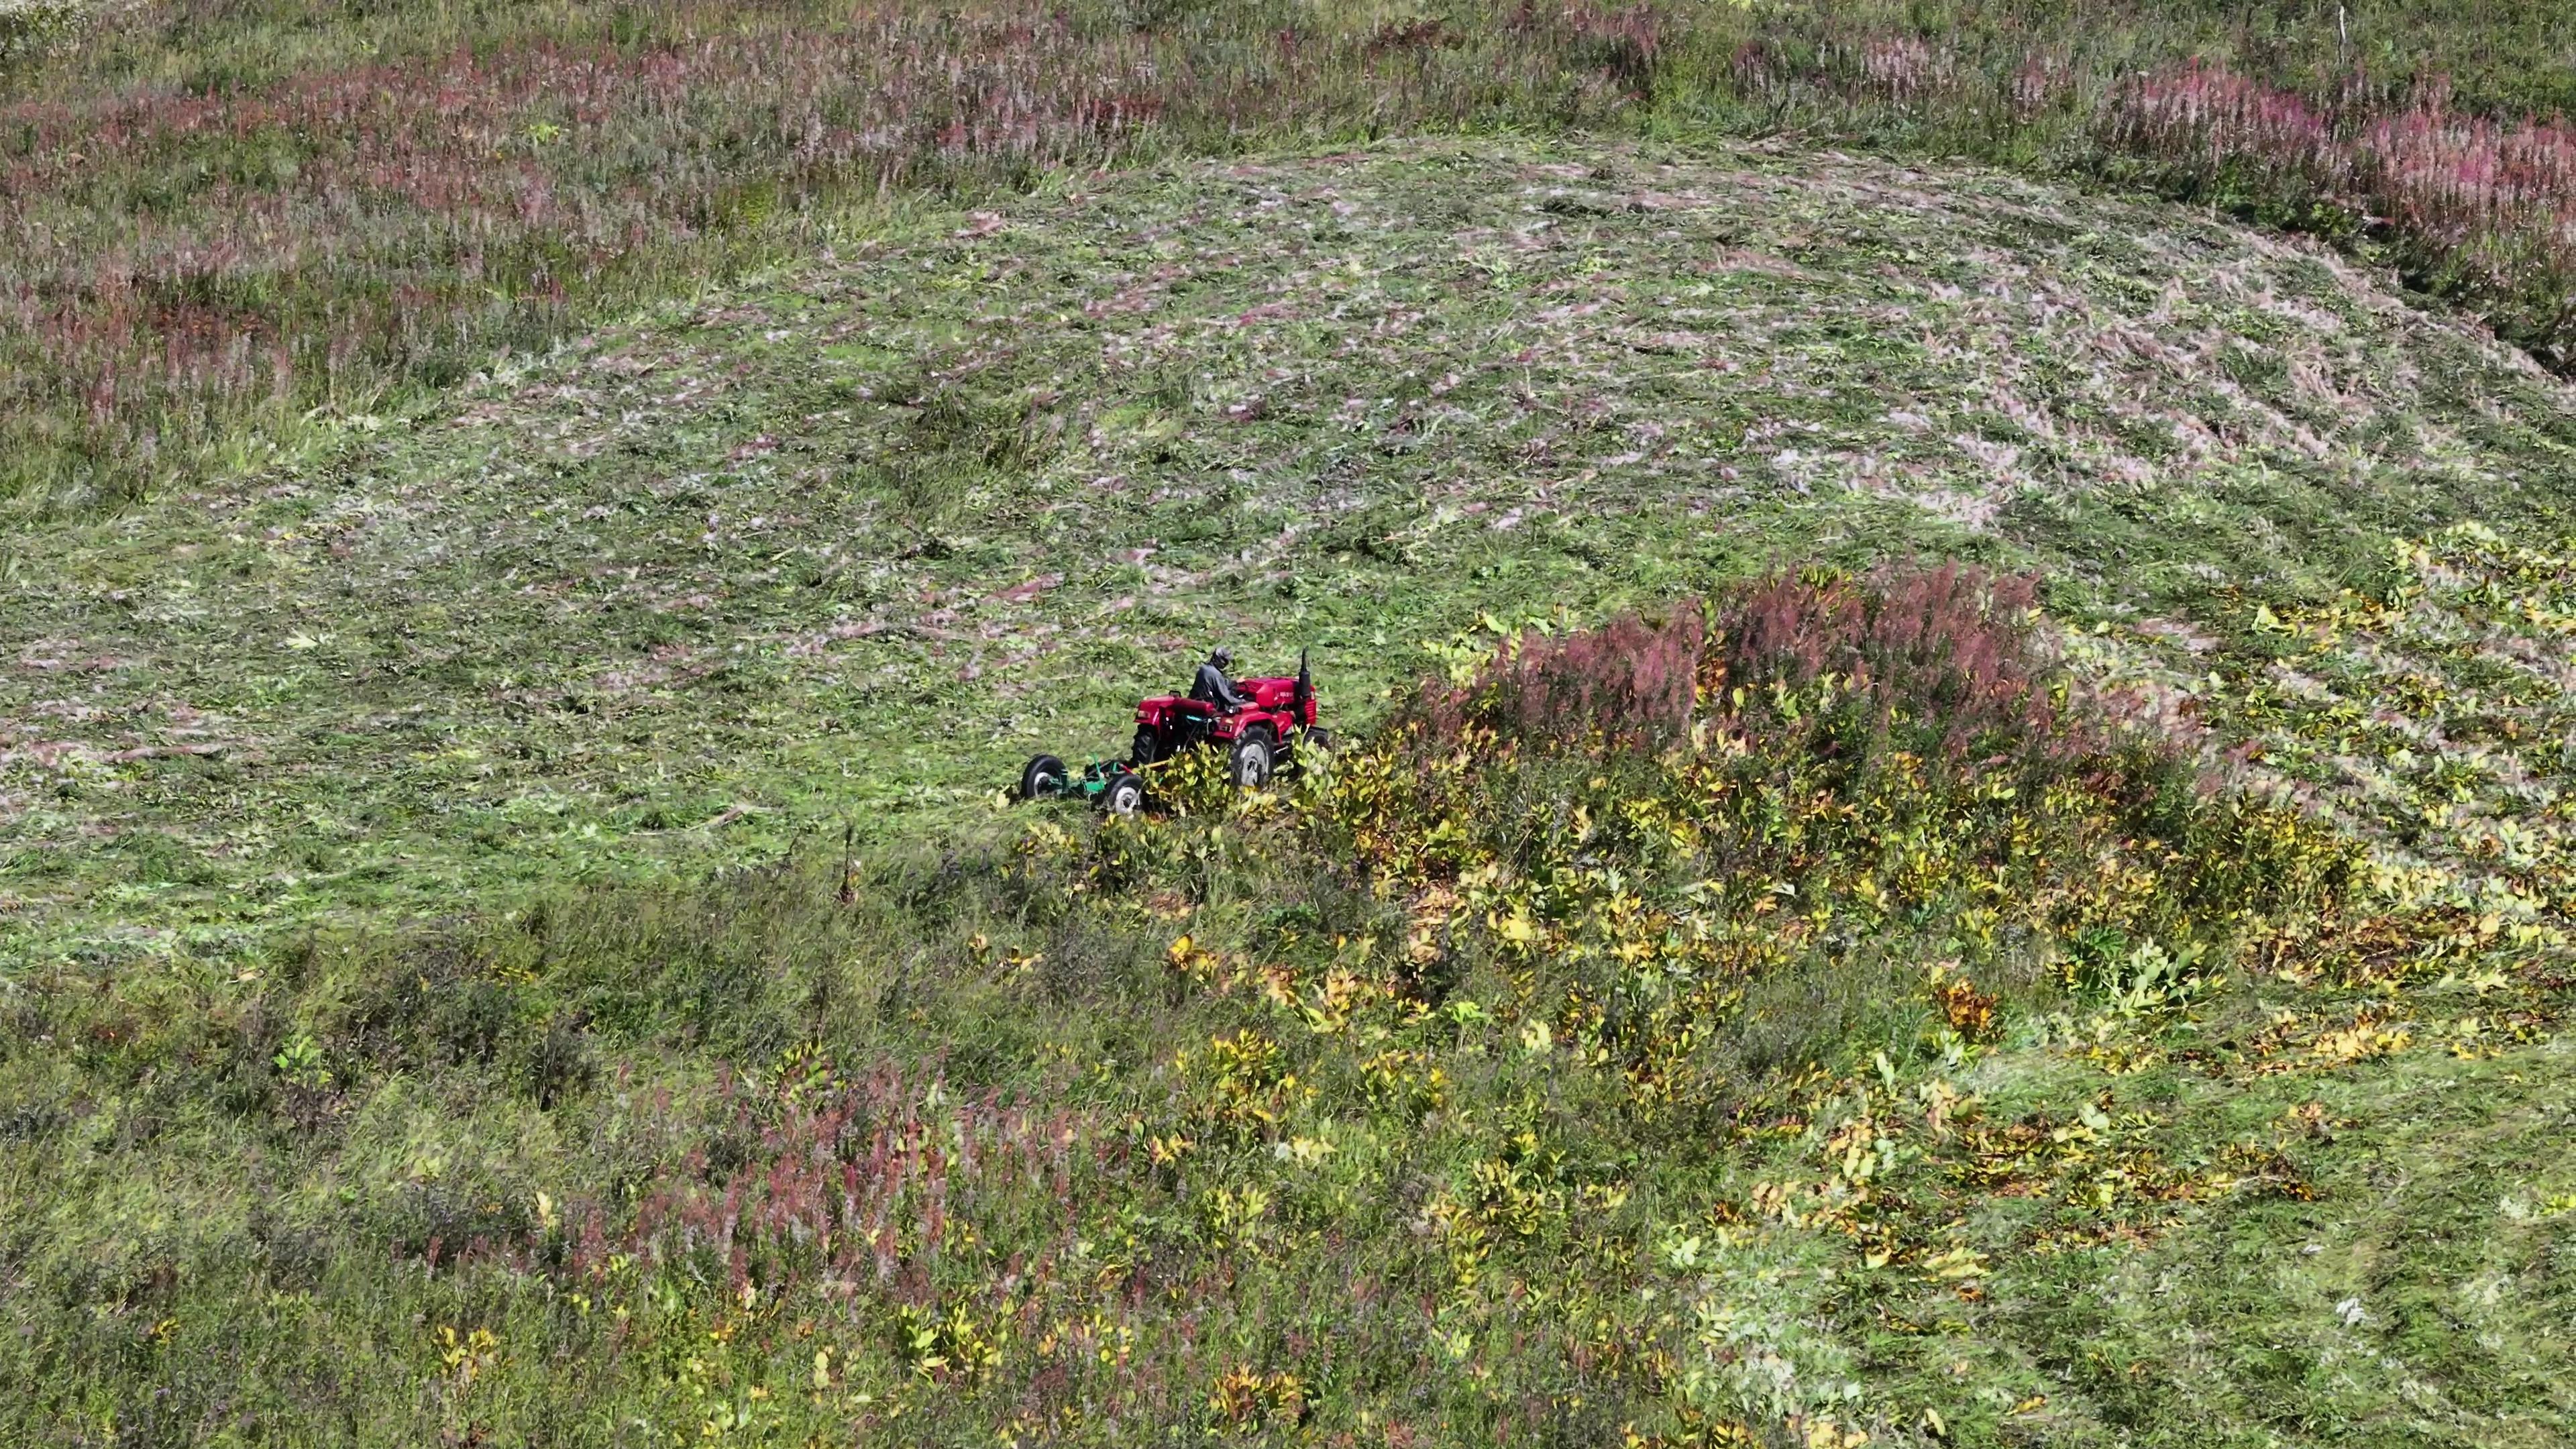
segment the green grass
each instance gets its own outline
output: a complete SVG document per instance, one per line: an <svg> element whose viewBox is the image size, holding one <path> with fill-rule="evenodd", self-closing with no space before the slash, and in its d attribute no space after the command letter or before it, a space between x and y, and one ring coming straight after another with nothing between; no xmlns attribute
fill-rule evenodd
<svg viewBox="0 0 2576 1449"><path fill-rule="evenodd" d="M0 688L13 812L1 826L14 955L226 953L290 924L357 913L421 918L571 880L837 848L846 822L870 845L977 818L1027 754L1118 750L1125 706L1217 640L1269 668L1313 647L1329 708L1348 722L1493 621L1600 614L1786 559L1932 551L2042 567L2075 615L2163 614L2236 587L2286 603L2381 572L2386 540L2468 517L2544 516L2562 490L2571 418L2559 390L2508 354L2407 308L2312 249L2246 238L2188 212L1965 174L1789 153L1404 144L1335 156L1136 173L990 212L853 220L835 259L609 330L295 466L15 545L0 620L22 665Z"/></svg>
<svg viewBox="0 0 2576 1449"><path fill-rule="evenodd" d="M342 930L287 944L248 969L63 966L14 990L11 1365L29 1430L69 1442L832 1441L1564 1440L1895 1443L2552 1442L2564 1437L2570 1182L2548 1145L2563 1128L2563 928L2530 950L2362 882L2357 844L2244 800L2203 801L2174 767L2041 730L1992 760L1870 743L1868 702L1744 674L1753 704L1711 711L1712 743L1655 760L1482 741L1461 752L1393 740L1267 801L1175 785L1187 817L1096 831L1070 806L863 869L849 892L829 861L674 884L565 891L516 916L388 940ZM1950 1030L1929 985L1971 979L1997 1002L1991 1029ZM2158 985L2118 973L2130 944L2198 963Z"/></svg>
<svg viewBox="0 0 2576 1449"><path fill-rule="evenodd" d="M63 1443L1199 1442L1771 1442L2551 1444L2570 1434L2563 1000L2569 866L2558 805L2569 396L2527 360L2311 247L2140 200L1790 147L1439 139L1063 179L1006 205L835 213L829 255L621 322L267 469L12 541L5 598L0 1280L12 1436ZM1790 731L1764 746L1786 835L1697 797L1693 761L1375 757L1447 782L1366 832L1358 782L1125 830L994 800L1029 752L1114 753L1131 702L1220 640L1255 665L1310 647L1335 721L1374 726L1421 674L1472 667L1510 630L1585 623L1786 565L1916 555L2040 569L2074 664L2212 729L2208 763L2240 791L2301 791L2322 822L2286 846L2167 786L2006 795L1835 774L1837 754ZM718 1203L812 1203L792 1167L884 1164L882 1253L755 1227L727 1257ZM1627 813L1658 793L1723 817L1693 854ZM1999 998L1990 1038L1947 1030L1934 965ZM2280 882L2301 851L2372 866L2317 899ZM1703 927L1735 953L1627 976ZM2146 944L2193 965L2142 985Z"/></svg>
<svg viewBox="0 0 2576 1449"><path fill-rule="evenodd" d="M2542 122L2569 104L2576 27L2547 0L2174 3L1969 0L1607 6L1309 0L827 5L419 0L372 6L294 0L113 6L45 0L0 12L0 369L0 500L13 533L113 511L326 446L332 423L420 405L504 350L535 354L652 299L680 298L816 250L853 201L999 199L1093 168L1431 133L1817 137L1921 157L1970 155L2043 176L2112 177L2324 234L2476 314L2554 363L2576 355L2565 193L2576 149ZM2195 89L2215 66L2228 84L2169 115L2141 99L2157 87Z"/></svg>

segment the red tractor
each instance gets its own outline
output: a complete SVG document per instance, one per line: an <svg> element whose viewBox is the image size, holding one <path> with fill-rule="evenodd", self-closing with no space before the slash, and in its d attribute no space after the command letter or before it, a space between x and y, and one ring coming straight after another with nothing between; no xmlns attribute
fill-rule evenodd
<svg viewBox="0 0 2576 1449"><path fill-rule="evenodd" d="M1136 713L1137 727L1130 751L1130 768L1140 769L1190 748L1213 746L1227 751L1230 778L1240 787L1255 789L1266 782L1279 764L1292 758L1299 745L1329 750L1329 732L1316 727L1317 708L1310 677L1301 658L1301 671L1295 676L1248 678L1235 683L1245 707L1231 711L1181 695L1163 695L1140 700Z"/></svg>
<svg viewBox="0 0 2576 1449"><path fill-rule="evenodd" d="M1330 733L1316 724L1318 703L1303 655L1295 676L1247 678L1233 684L1244 705L1232 711L1176 693L1140 700L1130 755L1125 761L1093 763L1076 778L1056 756L1039 755L1025 765L1019 786L1022 798L1084 795L1114 813L1131 813L1143 803L1143 770L1189 749L1211 747L1226 750L1229 776L1240 788L1259 788L1284 763L1295 763L1300 751L1331 749Z"/></svg>

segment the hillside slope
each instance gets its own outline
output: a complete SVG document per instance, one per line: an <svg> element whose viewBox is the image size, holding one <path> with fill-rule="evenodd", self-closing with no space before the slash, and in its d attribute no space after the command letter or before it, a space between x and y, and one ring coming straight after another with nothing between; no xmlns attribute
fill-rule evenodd
<svg viewBox="0 0 2576 1449"><path fill-rule="evenodd" d="M0 616L15 667L0 684L14 954L180 931L218 953L271 923L358 908L415 913L670 857L759 858L854 819L870 837L968 817L1032 749L1114 751L1124 704L1216 641L1274 667L1312 645L1332 707L1349 719L1485 623L1568 610L1583 618L1777 559L1931 550L2042 568L2077 613L2170 612L2228 586L2298 600L2380 567L2387 542L2467 517L2545 517L2567 483L2576 416L2561 386L2306 247L2259 239L2181 210L1839 156L1404 144L1358 153L1119 175L993 213L873 223L835 259L503 369L446 412L354 435L330 462L18 543Z"/></svg>
<svg viewBox="0 0 2576 1449"><path fill-rule="evenodd" d="M2514 355L2322 256L2173 209L1823 153L1417 143L1094 178L994 213L856 220L837 256L495 371L430 415L372 421L326 460L21 543L4 572L7 947L0 968L0 1262L0 1438L81 1444L907 1443L2552 1445L2575 1435L2576 1174L2564 1155L2576 795L2567 792L2576 398ZM1319 775L1249 798L1173 771L1153 820L993 801L1028 751L1117 750L1129 701L1220 641L1256 665L1311 647L1330 711L1371 736Z"/></svg>

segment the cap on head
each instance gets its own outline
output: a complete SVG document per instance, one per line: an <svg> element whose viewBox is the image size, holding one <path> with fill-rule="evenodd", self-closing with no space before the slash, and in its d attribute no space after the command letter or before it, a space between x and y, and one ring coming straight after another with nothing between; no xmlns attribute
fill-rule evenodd
<svg viewBox="0 0 2576 1449"><path fill-rule="evenodd" d="M1232 657L1229 650L1223 647L1218 647L1212 653L1210 657L1212 663L1222 669L1230 666L1232 662Z"/></svg>

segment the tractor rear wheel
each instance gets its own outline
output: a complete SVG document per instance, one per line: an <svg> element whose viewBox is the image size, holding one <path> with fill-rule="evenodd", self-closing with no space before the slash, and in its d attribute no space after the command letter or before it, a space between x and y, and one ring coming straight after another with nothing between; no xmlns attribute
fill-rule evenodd
<svg viewBox="0 0 2576 1449"><path fill-rule="evenodd" d="M1139 771L1156 762L1159 739L1156 731L1151 726L1139 726L1131 743L1129 768Z"/></svg>
<svg viewBox="0 0 2576 1449"><path fill-rule="evenodd" d="M1330 754L1334 747L1334 741L1328 728L1308 727L1299 732L1298 745L1300 753L1310 750L1320 754Z"/></svg>
<svg viewBox="0 0 2576 1449"><path fill-rule="evenodd" d="M1061 760L1051 755L1039 754L1027 762L1020 778L1019 796L1023 800L1032 800L1042 796L1061 793L1068 779L1067 769Z"/></svg>
<svg viewBox="0 0 2576 1449"><path fill-rule="evenodd" d="M1121 815L1132 815L1142 806L1145 788L1143 780L1132 772L1121 771L1110 778L1098 797L1099 808L1106 813Z"/></svg>
<svg viewBox="0 0 2576 1449"><path fill-rule="evenodd" d="M1245 734L1237 740L1230 756L1229 775L1238 788L1256 789L1266 784L1272 772L1274 762L1272 749L1266 734Z"/></svg>

